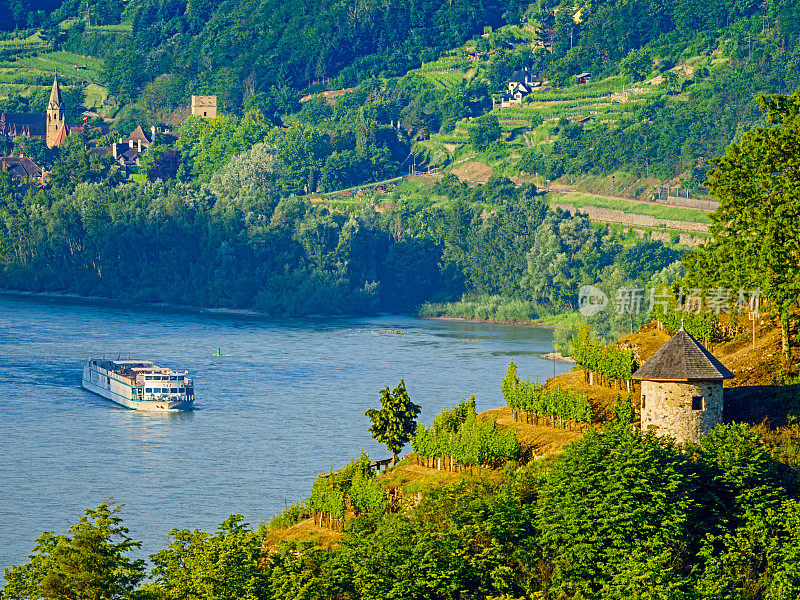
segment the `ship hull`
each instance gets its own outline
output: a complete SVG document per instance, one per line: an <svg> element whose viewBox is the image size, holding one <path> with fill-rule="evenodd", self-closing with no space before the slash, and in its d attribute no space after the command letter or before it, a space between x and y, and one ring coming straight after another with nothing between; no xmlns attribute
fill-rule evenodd
<svg viewBox="0 0 800 600"><path fill-rule="evenodd" d="M193 400L133 400L123 395L104 388L84 378L82 382L82 387L87 390L103 397L119 405L133 410L163 412L172 412L192 410L193 406Z"/></svg>

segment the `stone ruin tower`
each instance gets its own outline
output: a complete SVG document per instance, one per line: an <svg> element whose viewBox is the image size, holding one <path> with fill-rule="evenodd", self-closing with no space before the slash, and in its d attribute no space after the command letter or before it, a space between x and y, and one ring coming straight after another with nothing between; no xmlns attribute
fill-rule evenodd
<svg viewBox="0 0 800 600"><path fill-rule="evenodd" d="M723 380L734 377L732 373L683 328L659 349L632 377L641 380L641 429L645 432L653 428L656 435L673 437L680 443L691 442L696 443L722 420L723 404Z"/></svg>
<svg viewBox="0 0 800 600"><path fill-rule="evenodd" d="M214 95L210 96L206 95L191 95L191 115L199 116L205 118L215 118L217 115L217 97Z"/></svg>

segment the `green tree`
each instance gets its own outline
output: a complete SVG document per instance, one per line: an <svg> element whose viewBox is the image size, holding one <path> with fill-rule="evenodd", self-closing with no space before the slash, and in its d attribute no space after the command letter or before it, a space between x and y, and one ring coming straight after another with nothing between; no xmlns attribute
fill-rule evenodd
<svg viewBox="0 0 800 600"><path fill-rule="evenodd" d="M110 600L127 598L144 577L145 563L142 559L132 560L124 555L132 549L140 547L140 543L132 541L118 514L121 507L106 501L95 510L87 509L77 524L71 527L67 535L57 535L47 530L37 539L29 563L4 570L7 584L0 594L1 600L33 600L42 599L65 600Z"/></svg>
<svg viewBox="0 0 800 600"><path fill-rule="evenodd" d="M652 56L645 49L635 49L630 51L626 57L620 63L620 70L622 74L627 76L633 81L642 81L651 71L653 64Z"/></svg>
<svg viewBox="0 0 800 600"><path fill-rule="evenodd" d="M86 149L86 143L85 134L70 134L60 150L58 158L54 163L49 176L50 181L53 186L68 191L72 190L80 183L101 181L108 174L111 161L110 157L101 158L97 154L91 153Z"/></svg>
<svg viewBox="0 0 800 600"><path fill-rule="evenodd" d="M398 455L404 444L409 442L416 429L416 418L422 408L411 401L405 388L404 379L391 391L386 386L381 392L381 410L371 409L364 414L371 420L372 425L369 430L375 440L386 445L387 449L393 453L393 464L397 463Z"/></svg>
<svg viewBox="0 0 800 600"><path fill-rule="evenodd" d="M266 137L265 141L276 148L276 154L286 168L282 178L285 186L288 190L310 193L316 190L321 170L332 150L329 134L321 129L299 122L295 122L287 129L273 128Z"/></svg>
<svg viewBox="0 0 800 600"><path fill-rule="evenodd" d="M264 530L255 531L242 521L241 515L232 515L220 524L216 533L212 534L198 530L173 530L170 534L172 541L171 546L158 552L150 557L154 564L155 589L163 590L168 598L177 600L187 598L214 600L221 599L256 600L267 598L268 573L259 566Z"/></svg>
<svg viewBox="0 0 800 600"><path fill-rule="evenodd" d="M567 447L544 476L536 509L536 524L540 531L545 558L551 565L550 597L579 598L681 598L689 585L688 570L683 569L687 538L691 535L696 518L698 490L688 459L670 442L632 430L628 423L611 424L602 434L591 430L580 440Z"/></svg>
<svg viewBox="0 0 800 600"><path fill-rule="evenodd" d="M673 70L669 70L662 74L663 79L662 83L667 89L671 91L675 91L680 88L680 78Z"/></svg>
<svg viewBox="0 0 800 600"><path fill-rule="evenodd" d="M474 149L480 152L486 149L492 141L500 140L501 134L501 130L498 118L496 115L491 114L474 120L469 124L468 129L470 143Z"/></svg>
<svg viewBox="0 0 800 600"><path fill-rule="evenodd" d="M767 110L767 120L773 127L755 129L745 134L740 142L731 144L723 157L714 160L715 167L708 176L711 193L720 200L720 207L711 215L713 239L703 250L686 258L686 265L694 271L690 275L695 281L748 289L760 288L765 297L775 304L782 327L782 351L785 357L790 357L790 328L798 313L797 299L800 295L800 229L797 219L800 209L800 180L797 175L797 166L800 159L800 91L790 96L775 95L759 98L762 110Z"/></svg>

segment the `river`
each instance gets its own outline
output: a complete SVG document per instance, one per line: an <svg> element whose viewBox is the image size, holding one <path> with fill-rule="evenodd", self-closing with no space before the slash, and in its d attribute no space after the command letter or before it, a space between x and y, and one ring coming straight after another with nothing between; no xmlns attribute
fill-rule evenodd
<svg viewBox="0 0 800 600"><path fill-rule="evenodd" d="M552 349L550 330L390 316L363 318L312 318L285 320L64 299L0 296L0 570L26 561L35 539L44 530L66 531L86 509L111 498L124 506L122 515L133 539L142 541L141 558L169 545L168 532L174 528L213 530L230 514L241 514L254 525L282 510L286 504L309 496L314 477L366 451L375 459L391 455L370 438L365 410L379 406L379 392L385 384L393 387L404 377L411 400L422 406L421 420L429 424L440 410L475 392L479 411L501 405L500 383L511 356L518 361L520 377L545 379L570 367L540 357ZM88 356L146 358L164 366L188 369L195 382L196 410L182 414L147 414L122 408L80 388L82 363ZM219 346L226 357L213 356Z"/></svg>

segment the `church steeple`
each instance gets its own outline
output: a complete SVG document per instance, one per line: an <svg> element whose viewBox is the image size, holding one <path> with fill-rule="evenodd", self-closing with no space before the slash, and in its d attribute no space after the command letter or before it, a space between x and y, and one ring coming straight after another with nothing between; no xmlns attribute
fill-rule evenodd
<svg viewBox="0 0 800 600"><path fill-rule="evenodd" d="M47 107L47 117L46 142L48 147L53 147L57 142L60 129L65 125L65 106L62 99L56 73Z"/></svg>
<svg viewBox="0 0 800 600"><path fill-rule="evenodd" d="M55 74L50 96L47 108L49 110L53 109L57 109L64 110L64 104L61 97L60 90L57 77L57 74Z"/></svg>

